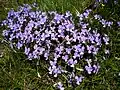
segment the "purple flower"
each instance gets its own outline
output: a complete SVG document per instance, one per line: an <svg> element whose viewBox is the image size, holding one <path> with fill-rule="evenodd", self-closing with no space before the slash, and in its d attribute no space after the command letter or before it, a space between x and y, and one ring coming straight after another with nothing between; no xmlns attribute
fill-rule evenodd
<svg viewBox="0 0 120 90"><path fill-rule="evenodd" d="M70 54L72 49L71 48L67 48L65 49L68 54Z"/></svg>
<svg viewBox="0 0 120 90"><path fill-rule="evenodd" d="M98 52L99 48L94 47L93 49L93 53L95 56Z"/></svg>
<svg viewBox="0 0 120 90"><path fill-rule="evenodd" d="M39 57L38 54L37 50L32 52L34 60L35 59L37 59Z"/></svg>
<svg viewBox="0 0 120 90"><path fill-rule="evenodd" d="M71 65L69 66L74 67L75 64L77 64L77 60L73 60L72 58L70 59L69 59L67 63L69 64L67 65Z"/></svg>
<svg viewBox="0 0 120 90"><path fill-rule="evenodd" d="M53 66L54 66L58 63L55 61L50 61L50 65Z"/></svg>
<svg viewBox="0 0 120 90"><path fill-rule="evenodd" d="M73 15L69 12L71 11L67 11L65 14L66 19L67 18Z"/></svg>
<svg viewBox="0 0 120 90"><path fill-rule="evenodd" d="M79 49L80 55L83 55L85 50L85 47L83 46Z"/></svg>
<svg viewBox="0 0 120 90"><path fill-rule="evenodd" d="M117 22L118 26L120 26L120 21Z"/></svg>
<svg viewBox="0 0 120 90"><path fill-rule="evenodd" d="M79 16L79 20L82 21L84 17L83 14L79 14L81 15L77 15Z"/></svg>
<svg viewBox="0 0 120 90"><path fill-rule="evenodd" d="M94 47L93 45L88 46L87 44L87 47L88 53L92 53L92 51Z"/></svg>
<svg viewBox="0 0 120 90"><path fill-rule="evenodd" d="M89 9L90 10L86 10L83 14L85 18L88 18L89 15L91 10Z"/></svg>
<svg viewBox="0 0 120 90"><path fill-rule="evenodd" d="M57 68L53 70L54 77L57 77L58 74L61 74L62 71L60 67Z"/></svg>
<svg viewBox="0 0 120 90"><path fill-rule="evenodd" d="M25 47L25 51L24 51L26 55L28 55L30 51L30 48Z"/></svg>
<svg viewBox="0 0 120 90"><path fill-rule="evenodd" d="M109 0L104 0L105 3L109 2L107 1Z"/></svg>
<svg viewBox="0 0 120 90"><path fill-rule="evenodd" d="M60 23L60 20L64 17L62 15L56 14L54 18L54 21L55 19L57 23Z"/></svg>
<svg viewBox="0 0 120 90"><path fill-rule="evenodd" d="M8 16L6 17L9 17L14 16L14 12L15 13L13 9L8 12Z"/></svg>
<svg viewBox="0 0 120 90"><path fill-rule="evenodd" d="M71 31L69 30L74 29L74 25L72 24L68 24L64 26L66 26L66 31Z"/></svg>
<svg viewBox="0 0 120 90"><path fill-rule="evenodd" d="M105 33L103 39L103 40L107 46L109 43L109 38Z"/></svg>
<svg viewBox="0 0 120 90"><path fill-rule="evenodd" d="M81 85L79 84L83 81L84 77L83 76L77 77L79 76L75 76L76 84L79 85Z"/></svg>
<svg viewBox="0 0 120 90"><path fill-rule="evenodd" d="M61 25L59 25L58 30L61 30L61 33L65 28L65 26Z"/></svg>
<svg viewBox="0 0 120 90"><path fill-rule="evenodd" d="M46 22L47 18L48 17L45 17L41 18L39 23L42 24L44 24Z"/></svg>
<svg viewBox="0 0 120 90"><path fill-rule="evenodd" d="M53 74L55 78L56 76L57 78L57 75L62 73L62 70L60 66L56 66L57 62L58 61L50 61L50 66L48 70L49 70L49 74Z"/></svg>
<svg viewBox="0 0 120 90"><path fill-rule="evenodd" d="M28 59L31 60L33 59L33 57L32 53L29 53L28 55Z"/></svg>
<svg viewBox="0 0 120 90"><path fill-rule="evenodd" d="M63 53L61 52L65 49L63 48L65 47L62 46L58 47L55 49L56 51L59 55Z"/></svg>
<svg viewBox="0 0 120 90"><path fill-rule="evenodd" d="M4 36L8 36L9 32L8 30L4 30L2 34Z"/></svg>
<svg viewBox="0 0 120 90"><path fill-rule="evenodd" d="M60 54L58 54L54 53L54 60L57 60L60 56Z"/></svg>
<svg viewBox="0 0 120 90"><path fill-rule="evenodd" d="M68 55L66 55L61 57L63 58L61 59L65 60L66 63L68 60Z"/></svg>
<svg viewBox="0 0 120 90"><path fill-rule="evenodd" d="M49 54L50 53L46 52L44 54L45 60L48 60Z"/></svg>
<svg viewBox="0 0 120 90"><path fill-rule="evenodd" d="M64 90L63 84L60 82L59 81L56 85L59 90Z"/></svg>
<svg viewBox="0 0 120 90"><path fill-rule="evenodd" d="M107 23L106 24L106 20L103 19L99 21L102 23L103 27L106 27Z"/></svg>
<svg viewBox="0 0 120 90"><path fill-rule="evenodd" d="M80 57L80 53L79 55L78 52L75 52L73 57L74 59L78 57Z"/></svg>
<svg viewBox="0 0 120 90"><path fill-rule="evenodd" d="M109 27L114 24L113 23L113 22L108 21L107 24Z"/></svg>
<svg viewBox="0 0 120 90"><path fill-rule="evenodd" d="M58 74L61 74L62 72L60 65L58 68L56 65L52 65L54 66L51 66L48 68L49 72L49 74L53 74L55 78L56 76L57 78Z"/></svg>
<svg viewBox="0 0 120 90"><path fill-rule="evenodd" d="M20 49L23 45L23 43L22 42L18 42L17 44L17 48Z"/></svg>
<svg viewBox="0 0 120 90"><path fill-rule="evenodd" d="M107 3L109 1L107 0L103 0L104 3ZM96 2L100 2L99 3L103 1L101 0L96 0Z"/></svg>
<svg viewBox="0 0 120 90"><path fill-rule="evenodd" d="M54 67L49 67L48 70L49 70L49 74L53 74L52 73L55 67L53 68Z"/></svg>
<svg viewBox="0 0 120 90"><path fill-rule="evenodd" d="M93 73L98 73L100 66L98 65L93 65Z"/></svg>
<svg viewBox="0 0 120 90"><path fill-rule="evenodd" d="M93 35L91 35L88 37L90 42L93 44L95 43L95 39Z"/></svg>
<svg viewBox="0 0 120 90"><path fill-rule="evenodd" d="M102 19L101 18L101 16L96 14L95 16L94 14L94 18L98 20Z"/></svg>
<svg viewBox="0 0 120 90"><path fill-rule="evenodd" d="M88 73L89 74L91 74L93 70L93 67L90 65L87 66L86 64L85 69Z"/></svg>
<svg viewBox="0 0 120 90"><path fill-rule="evenodd" d="M83 29L87 28L88 24L89 23L86 24L85 23L81 24L81 25Z"/></svg>

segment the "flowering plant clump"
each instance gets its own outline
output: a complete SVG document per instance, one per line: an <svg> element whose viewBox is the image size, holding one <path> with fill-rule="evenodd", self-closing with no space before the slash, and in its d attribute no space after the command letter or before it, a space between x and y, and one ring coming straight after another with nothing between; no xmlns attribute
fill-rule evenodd
<svg viewBox="0 0 120 90"><path fill-rule="evenodd" d="M113 2L115 3L113 4L117 4L118 2L118 0L96 0L96 2L103 3L108 3L112 1Z"/></svg>
<svg viewBox="0 0 120 90"><path fill-rule="evenodd" d="M29 60L36 59L40 60L41 58L48 62L48 63L45 64L48 66L48 71L51 77L52 77L56 78L58 83L53 84L55 87L61 90L64 90L65 83L66 83L70 86L75 86L80 85L80 84L85 78L86 75L95 74L98 72L100 67L96 57L98 53L102 46L103 45L108 45L109 43L109 38L107 34L103 34L99 33L97 28L95 29L92 28L87 20L89 18L89 14L93 11L90 9L86 10L81 14L77 14L77 20L78 20L77 24L74 23L72 14L69 11L64 14L60 14L55 11L43 12L38 9L33 10L32 8L36 8L26 4L24 5L19 7L17 11L12 10L8 12L8 14L7 19L2 22L2 26L6 26L6 30L3 31L3 35L7 41L8 40L11 44L11 48L18 49L22 50ZM108 22L104 20L99 19L103 26L103 27L112 25L112 22ZM95 15L95 19L97 19L100 17Z"/></svg>

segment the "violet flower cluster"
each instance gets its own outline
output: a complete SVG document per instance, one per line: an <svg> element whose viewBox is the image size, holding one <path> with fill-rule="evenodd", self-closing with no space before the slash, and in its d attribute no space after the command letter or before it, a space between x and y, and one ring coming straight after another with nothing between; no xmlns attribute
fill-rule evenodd
<svg viewBox="0 0 120 90"><path fill-rule="evenodd" d="M103 27L111 27L113 25L113 21L108 21L102 18L103 17L97 14L95 14L94 17L94 19L99 20L97 21L101 23Z"/></svg>
<svg viewBox="0 0 120 90"><path fill-rule="evenodd" d="M112 0L96 0L96 2L103 3L107 3ZM118 2L118 0L113 0L116 5Z"/></svg>
<svg viewBox="0 0 120 90"><path fill-rule="evenodd" d="M98 72L100 67L96 59L96 55L97 55L102 45L108 45L109 43L109 37L105 34L101 35L97 30L93 30L89 24L89 22L85 22L86 19L89 18L89 14L91 13L91 10L87 10L81 14L77 14L79 22L77 22L77 25L74 23L72 14L69 11L64 14L60 14L55 11L43 12L37 9L38 10L32 10L32 6L25 4L25 5L18 7L20 8L16 11L12 10L8 12L8 14L7 19L2 22L2 26L6 26L6 30L3 31L3 35L10 43L11 41L11 45L14 49L16 48L22 50L29 60L36 59L42 60L41 59L41 58L48 62L47 65L49 65L48 70L49 74L55 78L57 78L59 82L54 86L58 88L58 89L63 90L64 90L64 83L66 82L62 82L58 77L62 77L62 76L66 77L67 83L72 86L74 83L74 85L78 85L82 82L85 77L85 75L94 74ZM101 20L101 22L104 26L102 27L109 26L113 23L111 22L106 22L105 20ZM98 19L101 17L95 15L95 18Z"/></svg>

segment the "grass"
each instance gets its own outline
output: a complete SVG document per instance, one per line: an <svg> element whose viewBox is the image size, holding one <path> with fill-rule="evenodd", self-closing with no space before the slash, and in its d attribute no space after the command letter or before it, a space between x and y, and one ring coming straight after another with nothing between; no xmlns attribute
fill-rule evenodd
<svg viewBox="0 0 120 90"><path fill-rule="evenodd" d="M40 65L36 65L37 62L35 61L30 61L26 60L24 55L20 52L17 52L17 53L12 50L7 43L4 43L0 42L0 55L3 57L0 57L0 90L54 90L52 87L52 80L47 76L47 72L46 67L45 67L43 62L42 61L42 65L40 61ZM103 56L100 56L99 60L101 68L98 74L88 77L90 78L85 79L81 85L76 88L76 90L120 90L120 75L119 77L120 69L120 43L120 31L119 33L120 28L116 28L114 25L114 28L111 30L107 30L111 41L110 44L110 48L111 52L110 56L106 59L105 60L101 58ZM81 12L85 9L91 5L94 0L35 0L38 2L39 6L42 11L56 10L56 11L64 13L66 11L71 11L74 15L76 12L77 11ZM4 19L6 16L8 11L12 8L17 8L17 6L22 4L25 3L31 4L35 1L33 0L0 0L0 21ZM112 8L112 10L109 6L107 7L103 7L96 11L103 15L106 19L111 19L111 17L115 21L119 20L119 14L118 12L114 12L116 11L116 7ZM0 29L0 41L2 41L2 29ZM68 88L67 90L73 90L72 88ZM39 73L41 77L38 77L38 73ZM113 14L111 14L109 13L113 12Z"/></svg>

